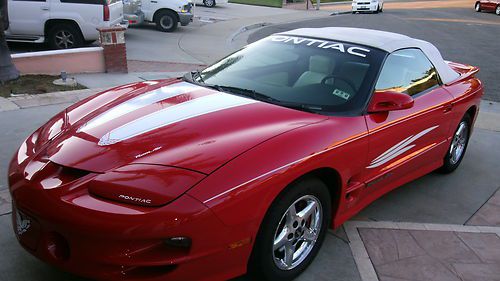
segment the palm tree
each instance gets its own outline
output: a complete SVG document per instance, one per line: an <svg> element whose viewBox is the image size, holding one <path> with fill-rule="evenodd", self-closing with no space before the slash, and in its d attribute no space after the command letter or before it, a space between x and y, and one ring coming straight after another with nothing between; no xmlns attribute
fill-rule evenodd
<svg viewBox="0 0 500 281"><path fill-rule="evenodd" d="M12 62L10 52L7 45L4 31L9 27L8 13L7 4L7 0L0 0L0 83L2 84L8 81L13 80L19 78L19 71L15 67Z"/></svg>

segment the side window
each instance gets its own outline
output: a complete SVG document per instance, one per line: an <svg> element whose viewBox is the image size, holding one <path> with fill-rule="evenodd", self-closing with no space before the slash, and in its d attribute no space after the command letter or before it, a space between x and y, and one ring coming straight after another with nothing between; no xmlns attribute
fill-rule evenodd
<svg viewBox="0 0 500 281"><path fill-rule="evenodd" d="M386 60L376 85L376 91L394 91L407 94L412 96L439 85L439 79L438 74L435 68L421 50L417 49L403 49L395 52L389 55Z"/></svg>

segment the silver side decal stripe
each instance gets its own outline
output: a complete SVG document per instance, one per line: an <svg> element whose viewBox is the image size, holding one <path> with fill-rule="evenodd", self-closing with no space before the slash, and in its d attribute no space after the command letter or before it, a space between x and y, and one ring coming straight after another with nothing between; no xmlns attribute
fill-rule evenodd
<svg viewBox="0 0 500 281"><path fill-rule="evenodd" d="M104 146L114 144L151 131L162 127L170 125L175 123L207 114L240 106L246 105L258 102L258 101L224 93L219 93L201 97L175 105L169 107L152 113L123 125L109 132L102 137L99 142L99 146Z"/></svg>
<svg viewBox="0 0 500 281"><path fill-rule="evenodd" d="M440 126L438 125L429 128L415 135L410 136L392 147L373 160L367 168L375 168L380 166L390 161L408 151L416 146L413 142L435 129Z"/></svg>
<svg viewBox="0 0 500 281"><path fill-rule="evenodd" d="M94 118L79 128L76 132L80 132L91 129L115 119L116 119L128 113L161 101L202 88L202 87L192 84L184 82L181 82L154 90L131 99L105 112Z"/></svg>

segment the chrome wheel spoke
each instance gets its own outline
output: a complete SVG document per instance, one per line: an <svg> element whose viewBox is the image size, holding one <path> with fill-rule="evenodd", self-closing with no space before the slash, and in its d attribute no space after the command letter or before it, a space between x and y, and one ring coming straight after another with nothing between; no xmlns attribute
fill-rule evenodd
<svg viewBox="0 0 500 281"><path fill-rule="evenodd" d="M297 217L296 209L295 205L291 205L286 214L286 221L287 225L291 226L296 219Z"/></svg>
<svg viewBox="0 0 500 281"><path fill-rule="evenodd" d="M273 246L273 250L278 250L282 248L288 241L287 237L289 233L288 228L286 225L277 237L275 238Z"/></svg>
<svg viewBox="0 0 500 281"><path fill-rule="evenodd" d="M286 245L285 243L284 260L284 264L289 267L292 266L293 262L293 258L295 250L293 245L291 243L287 243Z"/></svg>
<svg viewBox="0 0 500 281"><path fill-rule="evenodd" d="M297 217L301 219L301 220L305 220L309 218L314 212L317 206L317 204L315 201L311 201L306 207L297 214Z"/></svg>
<svg viewBox="0 0 500 281"><path fill-rule="evenodd" d="M308 228L306 228L302 237L303 242L304 241L311 242L315 242L317 238L317 234L316 231Z"/></svg>

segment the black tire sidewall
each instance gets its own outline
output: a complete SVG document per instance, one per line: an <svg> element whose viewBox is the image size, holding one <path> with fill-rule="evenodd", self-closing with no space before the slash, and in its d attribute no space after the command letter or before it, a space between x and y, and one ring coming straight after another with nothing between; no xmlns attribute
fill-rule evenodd
<svg viewBox="0 0 500 281"><path fill-rule="evenodd" d="M61 31L66 31L72 34L74 39L74 44L72 48L77 48L83 46L83 37L80 30L72 24L68 24L64 23L65 24L59 24L51 28L48 33L48 40L49 46L53 49L61 49L56 43L56 34Z"/></svg>
<svg viewBox="0 0 500 281"><path fill-rule="evenodd" d="M451 163L450 150L452 143L450 143L443 161L443 165L439 170L440 172L445 173L450 173L457 169L458 167L461 163L466 153L468 145L470 140L471 132L472 127L471 129L472 120L471 118L467 113L461 120L456 127L457 128L453 131L452 140L451 140L453 143L453 139L459 127L462 122L466 122L468 127L468 134L466 142L465 147L460 158L455 164Z"/></svg>
<svg viewBox="0 0 500 281"><path fill-rule="evenodd" d="M331 220L331 198L328 189L324 183L318 179L314 178L306 178L292 184L281 193L274 201L266 214L259 230L251 257L249 263L249 272L260 280L266 280L279 281L290 280L296 277L305 270L316 256L323 242ZM273 259L272 246L276 229L283 215L292 203L304 195L314 195L320 202L322 207L323 219L319 236L312 250L307 258L299 265L293 269L287 271L279 269L275 264Z"/></svg>
<svg viewBox="0 0 500 281"><path fill-rule="evenodd" d="M178 26L178 23L177 18L175 14L169 11L163 11L158 14L155 22L157 29L163 32L172 32L176 30ZM162 27L161 22L162 18L164 18L165 17L169 17L171 18L173 23L171 27L167 29Z"/></svg>
<svg viewBox="0 0 500 281"><path fill-rule="evenodd" d="M481 12L481 7L480 2L476 2L475 7L476 12Z"/></svg>

